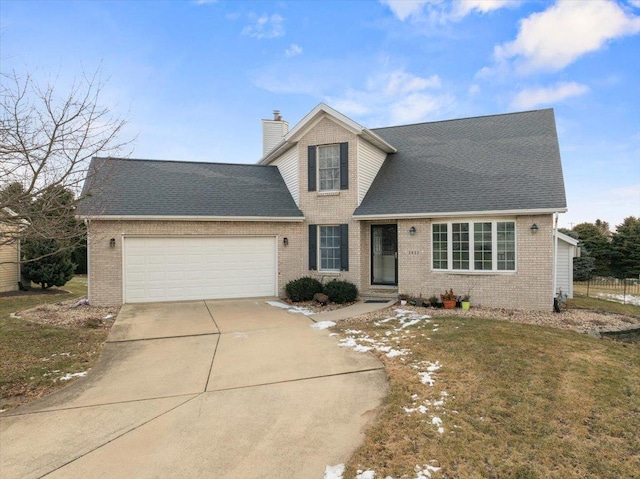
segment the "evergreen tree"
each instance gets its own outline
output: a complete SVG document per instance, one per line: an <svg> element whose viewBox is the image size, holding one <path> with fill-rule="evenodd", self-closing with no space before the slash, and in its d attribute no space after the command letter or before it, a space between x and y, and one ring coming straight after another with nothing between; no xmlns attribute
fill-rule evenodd
<svg viewBox="0 0 640 479"><path fill-rule="evenodd" d="M616 232L612 235L611 250L611 268L616 276L623 278L640 276L640 218L631 216L624 219L623 223L617 227Z"/></svg>

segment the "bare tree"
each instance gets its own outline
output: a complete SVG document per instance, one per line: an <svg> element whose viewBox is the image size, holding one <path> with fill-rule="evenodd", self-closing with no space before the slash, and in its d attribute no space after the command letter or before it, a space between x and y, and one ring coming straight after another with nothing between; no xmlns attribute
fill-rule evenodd
<svg viewBox="0 0 640 479"><path fill-rule="evenodd" d="M38 85L30 75L22 77L13 72L9 74L0 73L0 245L17 240L57 239L61 248L72 248L84 237L85 229L77 222L70 222L76 202L81 200L82 185L87 176L90 159L95 156L118 156L131 141L122 141L118 138L125 125L125 121L114 116L109 108L99 102L104 85L97 77L97 72L90 76L84 75L67 92L61 95L54 84Z"/></svg>

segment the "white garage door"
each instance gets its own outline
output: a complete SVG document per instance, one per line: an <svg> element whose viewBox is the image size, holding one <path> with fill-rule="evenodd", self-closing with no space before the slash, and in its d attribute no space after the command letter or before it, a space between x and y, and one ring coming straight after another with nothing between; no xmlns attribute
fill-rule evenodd
<svg viewBox="0 0 640 479"><path fill-rule="evenodd" d="M124 241L124 291L126 303L249 297L276 296L276 250L275 237L128 237Z"/></svg>

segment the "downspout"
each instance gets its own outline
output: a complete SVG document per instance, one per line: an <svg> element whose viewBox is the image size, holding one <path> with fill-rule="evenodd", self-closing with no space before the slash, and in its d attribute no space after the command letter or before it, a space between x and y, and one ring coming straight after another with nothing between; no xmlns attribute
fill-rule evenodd
<svg viewBox="0 0 640 479"><path fill-rule="evenodd" d="M91 297L92 299L91 290L91 271L90 250L91 252L90 243L90 230L89 232L90 224L90 220L87 218L85 218L84 221L86 228L87 245L86 249L87 259L87 299L91 305Z"/></svg>
<svg viewBox="0 0 640 479"><path fill-rule="evenodd" d="M553 280L552 299L552 303L556 297L557 279L558 243L557 229L558 219L558 214L557 212L553 214Z"/></svg>

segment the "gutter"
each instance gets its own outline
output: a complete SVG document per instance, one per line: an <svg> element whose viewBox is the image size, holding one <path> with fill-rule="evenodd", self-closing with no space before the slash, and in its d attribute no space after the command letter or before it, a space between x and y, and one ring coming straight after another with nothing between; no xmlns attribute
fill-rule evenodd
<svg viewBox="0 0 640 479"><path fill-rule="evenodd" d="M76 218L83 220L120 221L196 221L209 222L213 221L236 222L304 222L305 216L297 217L273 217L251 216L159 216L137 215L77 215Z"/></svg>

